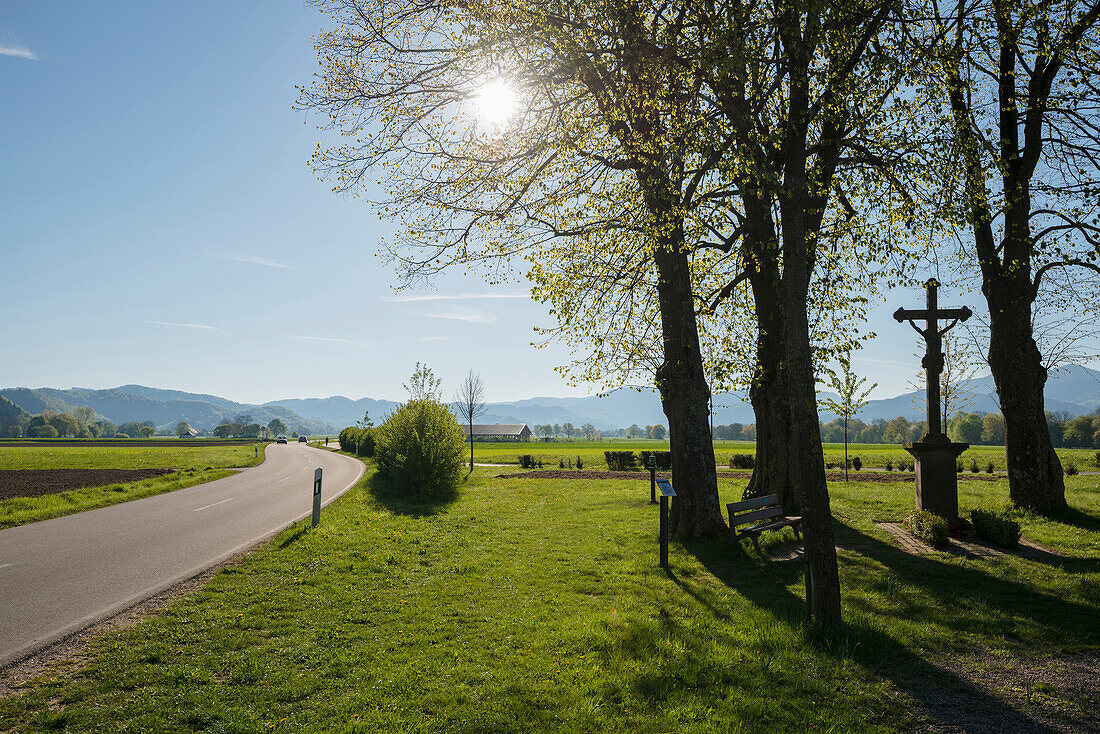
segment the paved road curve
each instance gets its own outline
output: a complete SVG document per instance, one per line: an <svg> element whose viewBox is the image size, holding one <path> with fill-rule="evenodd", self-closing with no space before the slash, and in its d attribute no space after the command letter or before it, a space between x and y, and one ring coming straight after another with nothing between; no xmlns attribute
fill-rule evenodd
<svg viewBox="0 0 1100 734"><path fill-rule="evenodd" d="M191 576L278 531L311 512L314 470L323 467L323 502L327 504L356 483L365 471L360 461L296 443L268 445L264 464L221 480L100 509L0 531L0 668Z"/></svg>

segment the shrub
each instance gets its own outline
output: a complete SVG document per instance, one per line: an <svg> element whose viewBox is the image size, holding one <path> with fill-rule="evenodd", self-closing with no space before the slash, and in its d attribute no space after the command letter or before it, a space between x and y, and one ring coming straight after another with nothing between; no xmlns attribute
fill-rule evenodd
<svg viewBox="0 0 1100 734"><path fill-rule="evenodd" d="M355 426L350 426L341 430L338 439L342 451L354 452L358 451L358 455L370 458L375 455L376 441L373 427L359 428Z"/></svg>
<svg viewBox="0 0 1100 734"><path fill-rule="evenodd" d="M575 461L577 470L583 469L583 462L582 458L578 456Z"/></svg>
<svg viewBox="0 0 1100 734"><path fill-rule="evenodd" d="M1074 476L1078 474L1078 468L1075 462L1071 460L1067 460L1063 466L1063 470L1066 476Z"/></svg>
<svg viewBox="0 0 1100 734"><path fill-rule="evenodd" d="M971 473L979 473L980 469L976 460L977 459L971 459L970 468Z"/></svg>
<svg viewBox="0 0 1100 734"><path fill-rule="evenodd" d="M616 471L624 471L635 470L637 467L637 457L633 451L605 451L604 454L609 470Z"/></svg>
<svg viewBox="0 0 1100 734"><path fill-rule="evenodd" d="M836 464L835 462L826 462L826 469L835 469L837 465Z"/></svg>
<svg viewBox="0 0 1100 734"><path fill-rule="evenodd" d="M976 534L1006 548L1017 548L1020 535L1020 525L1003 513L996 513L977 509L971 511L971 520L974 526Z"/></svg>
<svg viewBox="0 0 1100 734"><path fill-rule="evenodd" d="M565 461L563 457L559 457L559 468L564 469L565 467Z"/></svg>
<svg viewBox="0 0 1100 734"><path fill-rule="evenodd" d="M671 453L668 451L652 451L644 450L639 452L641 457L641 466L648 469L650 457L655 457L656 467L659 470L671 470Z"/></svg>
<svg viewBox="0 0 1100 734"><path fill-rule="evenodd" d="M464 434L450 409L429 396L421 399L413 399L397 408L374 432L374 451L380 475L407 492L414 492L422 500L426 494L445 492L454 488L460 478L464 464Z"/></svg>
<svg viewBox="0 0 1100 734"><path fill-rule="evenodd" d="M521 468L530 469L535 467L535 460L533 456L529 454L525 454L523 455L519 455L518 459L520 464Z"/></svg>
<svg viewBox="0 0 1100 734"><path fill-rule="evenodd" d="M1100 466L1100 451L1097 451L1094 458L1094 463L1098 466Z"/></svg>
<svg viewBox="0 0 1100 734"><path fill-rule="evenodd" d="M753 469L755 462L755 454L733 454L730 459L729 466L734 469Z"/></svg>
<svg viewBox="0 0 1100 734"><path fill-rule="evenodd" d="M44 425L35 425L29 426L26 433L28 437L35 438L56 438L60 435L54 426L47 424Z"/></svg>
<svg viewBox="0 0 1100 734"><path fill-rule="evenodd" d="M894 470L893 469L893 464L892 460L888 459L885 462L885 471L889 472Z"/></svg>
<svg viewBox="0 0 1100 734"><path fill-rule="evenodd" d="M916 536L936 548L945 548L949 543L948 524L945 519L927 510L922 510L907 517L903 523L906 528Z"/></svg>
<svg viewBox="0 0 1100 734"><path fill-rule="evenodd" d="M993 474L995 470L995 466L993 462L991 461L987 463L986 469L986 473L989 474Z"/></svg>
<svg viewBox="0 0 1100 734"><path fill-rule="evenodd" d="M956 462L956 467L957 473L962 473L964 470L964 466L963 462L960 460Z"/></svg>
<svg viewBox="0 0 1100 734"><path fill-rule="evenodd" d="M852 466L856 471L860 471L862 467L862 462L860 456L856 456L851 459Z"/></svg>

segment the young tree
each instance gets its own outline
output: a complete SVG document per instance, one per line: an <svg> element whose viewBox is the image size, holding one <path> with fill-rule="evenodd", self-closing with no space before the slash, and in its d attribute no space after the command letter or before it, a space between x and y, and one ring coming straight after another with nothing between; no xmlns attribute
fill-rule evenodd
<svg viewBox="0 0 1100 734"><path fill-rule="evenodd" d="M470 472L474 470L474 446L473 423L476 418L485 412L484 389L480 376L476 373L471 368L454 394L454 404L460 418L469 425L470 461ZM542 427L536 426L536 431Z"/></svg>
<svg viewBox="0 0 1100 734"><path fill-rule="evenodd" d="M937 31L931 46L935 49L934 73L948 106L954 144L943 149L958 150L958 217L972 231L972 256L988 306L990 337L988 358L1003 412L1011 499L1018 505L1048 512L1066 507L1061 467L1046 426L1044 396L1047 373L1033 330L1035 304L1048 274L1083 269L1100 274L1100 226L1096 218L1100 187L1100 139L1096 103L1100 90L1100 2L1061 0L1037 3L1020 0L980 0L943 6L933 2L920 7Z"/></svg>
<svg viewBox="0 0 1100 734"><path fill-rule="evenodd" d="M848 448L849 436L848 432L849 422L867 403L868 394L878 385L874 383L864 390L860 390L866 381L865 377L857 377L851 372L850 355L842 355L839 359L841 370L839 377L834 369L828 371L830 387L838 394L838 399L825 398L820 402L843 420L843 431L845 466L845 481L848 481Z"/></svg>

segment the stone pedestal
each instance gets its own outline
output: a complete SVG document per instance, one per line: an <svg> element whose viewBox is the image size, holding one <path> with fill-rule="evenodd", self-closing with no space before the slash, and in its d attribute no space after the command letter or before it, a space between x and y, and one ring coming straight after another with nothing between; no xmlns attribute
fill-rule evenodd
<svg viewBox="0 0 1100 734"><path fill-rule="evenodd" d="M957 471L956 461L959 455L970 446L966 443L953 443L943 434L936 436L926 436L918 442L904 444L904 448L914 457L916 477L916 510L929 510L952 523L958 522Z"/></svg>

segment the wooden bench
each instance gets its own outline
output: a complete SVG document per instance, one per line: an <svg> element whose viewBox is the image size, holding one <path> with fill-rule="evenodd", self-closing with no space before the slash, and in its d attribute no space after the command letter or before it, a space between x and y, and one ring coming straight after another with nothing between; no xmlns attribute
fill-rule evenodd
<svg viewBox="0 0 1100 734"><path fill-rule="evenodd" d="M745 535L750 537L758 553L760 552L758 537L763 531L776 530L789 526L793 528L797 538L801 541L800 530L801 517L786 517L777 495L774 494L727 504L730 524L730 542L736 542ZM749 525L738 531L738 526Z"/></svg>

